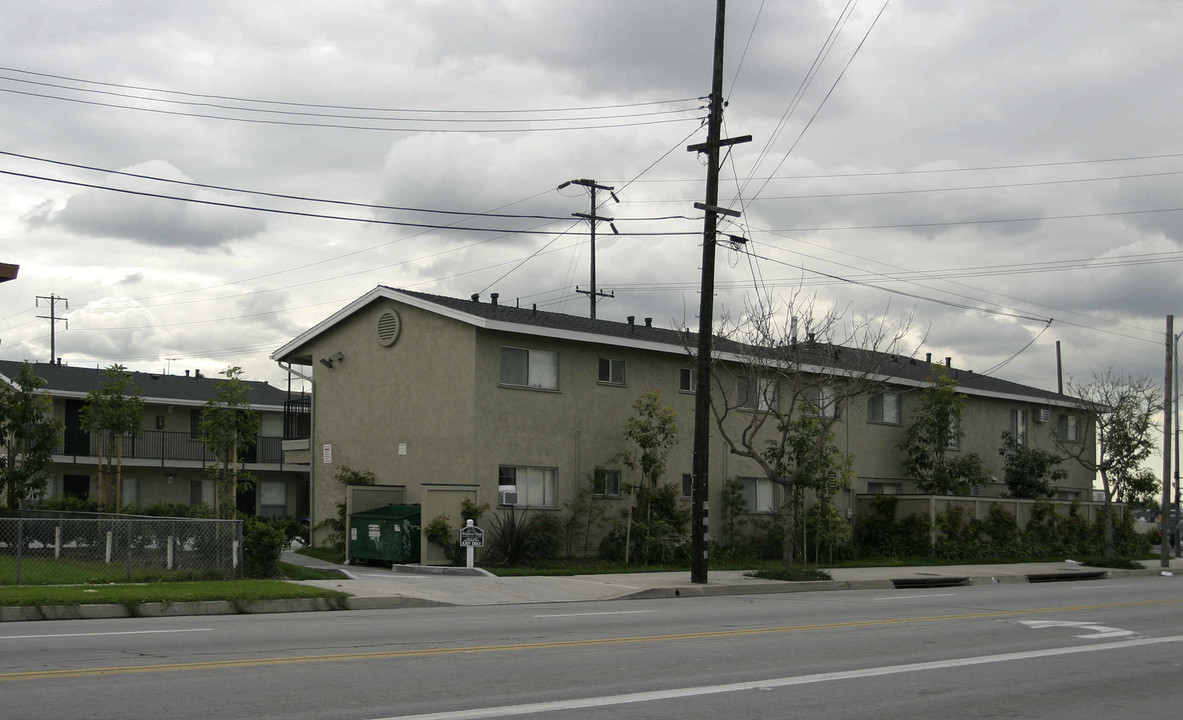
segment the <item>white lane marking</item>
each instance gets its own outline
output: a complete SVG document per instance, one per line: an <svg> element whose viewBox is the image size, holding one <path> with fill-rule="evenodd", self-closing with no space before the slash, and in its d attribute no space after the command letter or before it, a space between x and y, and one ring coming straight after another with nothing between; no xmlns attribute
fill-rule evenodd
<svg viewBox="0 0 1183 720"><path fill-rule="evenodd" d="M1074 637L1089 639L1106 639L1116 637L1125 637L1137 635L1137 633L1127 630L1100 625L1089 621L1065 621L1043 620L1019 621L1019 623L1034 629L1043 629L1053 627L1061 627L1090 630L1091 634L1074 635Z"/></svg>
<svg viewBox="0 0 1183 720"><path fill-rule="evenodd" d="M956 593L944 593L940 594L930 594L906 596L887 596L872 598L875 600L902 600L917 599L937 597L943 597L956 596Z"/></svg>
<svg viewBox="0 0 1183 720"><path fill-rule="evenodd" d="M1142 646L1183 641L1183 635L1130 640L1101 644L1010 653L807 675L711 686L665 690L495 707L380 718L373 720L469 720L504 717L533 713L575 710L752 690L762 690L801 685L988 664L1110 650L1117 650Z"/></svg>
<svg viewBox="0 0 1183 720"><path fill-rule="evenodd" d="M640 610L638 611L620 611L598 612L559 614L536 615L531 617L538 618L549 618L572 617L591 616L614 615L637 614L655 613L658 611L652 610Z"/></svg>
<svg viewBox="0 0 1183 720"><path fill-rule="evenodd" d="M194 628L192 629L152 630L130 631L105 632L49 634L11 636L0 636L0 640L29 639L56 638L109 636L146 634L164 634L212 631L212 628Z"/></svg>

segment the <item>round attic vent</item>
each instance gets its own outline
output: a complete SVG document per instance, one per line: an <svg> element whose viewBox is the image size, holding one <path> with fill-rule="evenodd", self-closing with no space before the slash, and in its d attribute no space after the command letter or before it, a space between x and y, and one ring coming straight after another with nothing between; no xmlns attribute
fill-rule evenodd
<svg viewBox="0 0 1183 720"><path fill-rule="evenodd" d="M397 340L399 336L401 328L401 323L398 314L393 310L387 310L382 313L378 319L377 332L379 344L387 347L393 345Z"/></svg>

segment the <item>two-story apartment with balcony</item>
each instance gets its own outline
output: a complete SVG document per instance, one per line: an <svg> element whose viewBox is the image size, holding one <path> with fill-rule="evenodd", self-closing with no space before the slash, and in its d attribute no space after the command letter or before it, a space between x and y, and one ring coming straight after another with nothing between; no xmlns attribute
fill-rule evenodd
<svg viewBox="0 0 1183 720"><path fill-rule="evenodd" d="M138 433L122 438L122 503L148 505L158 503L213 504L214 486L204 469L216 461L203 442L198 426L205 403L216 396L219 379L185 371L184 375L129 373L144 402L142 425ZM239 509L248 513L276 517L306 517L308 512L308 466L285 462L282 447L285 402L290 401L288 392L259 381L244 381L251 406L260 417L259 436L241 466L256 478L256 486L239 495ZM66 428L59 446L54 451L48 496L93 497L97 490L102 437L82 428L82 413L88 394L104 386L103 370L52 363L32 363L32 372L47 382L39 392L52 398L54 415ZM0 361L0 382L14 384L23 362Z"/></svg>
<svg viewBox="0 0 1183 720"><path fill-rule="evenodd" d="M489 300L452 298L379 286L274 352L271 357L313 383L306 439L285 441L285 449L310 463L312 524L333 515L346 490L333 479L341 466L371 471L399 502L422 504L423 521L445 513L458 520L462 499L498 506L513 503L542 511L560 511L597 468L601 470L597 489L611 501L630 472L620 459L623 426L640 394L654 390L678 415L679 441L670 454L666 482L680 482L689 496L696 370L687 348L696 344L687 330L658 328L651 322L597 320L503 304L495 294ZM914 484L904 475L898 443L924 388L931 384L932 366L923 360L883 356L884 383L874 393L848 401L834 430L839 449L854 456L854 486L836 499L841 510L856 508L855 495L915 492ZM1051 449L1053 431L1072 432L1084 443L1091 426L1071 397L949 367L968 403L963 416L964 441L949 452L978 452L996 479L974 492L996 497L1005 491L998 452L1003 431L1014 431L1027 443ZM723 478L741 478L751 512L772 512L779 495L751 462L732 454L715 431L710 454L711 507L716 507ZM1069 476L1058 489L1062 499L1088 499L1093 476L1065 463ZM443 554L425 542L424 562L443 561ZM723 366L737 362L721 342L716 351Z"/></svg>

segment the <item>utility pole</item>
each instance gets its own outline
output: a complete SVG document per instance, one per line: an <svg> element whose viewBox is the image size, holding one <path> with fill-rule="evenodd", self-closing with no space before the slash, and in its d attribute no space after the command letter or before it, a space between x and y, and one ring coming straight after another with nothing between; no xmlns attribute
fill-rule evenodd
<svg viewBox="0 0 1183 720"><path fill-rule="evenodd" d="M596 232L598 221L608 222L614 234L618 233L611 218L597 215L597 190L607 191L615 202L620 202L613 192L614 187L598 184L594 180L584 179L577 179L562 183L557 189L561 190L569 185L577 185L587 188L590 194L590 214L571 213L575 217L587 220L590 228L590 290L586 291L576 289L577 293L589 295L590 304L590 318L595 320L597 316L596 309L598 298L603 297L614 297L614 293L597 292L596 272Z"/></svg>
<svg viewBox="0 0 1183 720"><path fill-rule="evenodd" d="M35 307L40 307L40 300L45 300L49 303L50 315L37 317L50 320L51 328L51 364L56 362L56 322L61 321L66 322L66 329L68 329L68 319L62 317L58 317L56 313L56 305L59 301L65 303L65 309L69 309L68 298L59 297L51 293L51 296L36 296L35 301Z"/></svg>
<svg viewBox="0 0 1183 720"><path fill-rule="evenodd" d="M1176 534L1175 556L1178 558L1183 557L1183 532L1179 525L1183 518L1181 514L1180 491L1180 417L1179 400L1180 396L1179 375L1179 340L1183 336L1183 332L1175 334L1173 338L1174 382L1174 487L1175 491L1174 502L1174 507L1177 525Z"/></svg>
<svg viewBox="0 0 1183 720"><path fill-rule="evenodd" d="M695 402L692 490L691 547L691 582L701 584L708 583L708 528L710 409L714 280L717 218L719 214L738 217L741 213L718 207L720 147L751 141L751 136L720 140L724 104L723 89L724 33L726 1L717 0L712 81L712 88L709 100L708 135L707 142L688 146L687 151L707 153L707 177L705 203L695 203L695 207L704 211L704 226L701 271L700 301Z"/></svg>
<svg viewBox="0 0 1183 720"><path fill-rule="evenodd" d="M1163 470L1162 519L1160 534L1161 567L1170 567L1170 552L1169 539L1171 527L1170 483L1172 435L1172 383L1174 342L1173 315L1166 315L1166 367L1164 389L1164 425ZM1183 540L1177 537L1176 544Z"/></svg>

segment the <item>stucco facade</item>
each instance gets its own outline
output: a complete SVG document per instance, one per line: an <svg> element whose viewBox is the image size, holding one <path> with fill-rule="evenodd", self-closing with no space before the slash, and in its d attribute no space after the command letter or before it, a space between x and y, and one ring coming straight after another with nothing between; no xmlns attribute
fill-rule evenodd
<svg viewBox="0 0 1183 720"><path fill-rule="evenodd" d="M692 363L686 335L644 324L597 321L472 300L466 301L379 287L274 353L272 358L313 380L311 437L299 449L311 464L313 524L333 515L346 490L333 479L342 466L371 471L399 502L421 504L424 522L447 513L458 528L462 500L499 506L499 489L516 480L519 504L558 512L597 467L617 470L630 479L620 454L628 450L621 431L640 395L654 390L677 415L679 441L670 454L665 481L678 483L691 472L694 396L685 382ZM880 422L868 416L869 399L863 395L845 403L834 429L838 448L854 457L853 487L836 498L840 510L854 508L856 494L916 491L904 474L898 443L932 368L907 359L885 390L899 395L898 421ZM978 452L998 482L976 489L985 497L1004 492L999 451L1002 433L1011 428L1012 412L1026 412L1028 444L1049 449L1059 412L1072 413L1073 401L1065 396L991 379L962 384L967 400L962 426L966 434L958 452ZM711 506L717 508L720 484L724 478L760 476L754 462L731 454L717 431L712 432L710 462ZM1063 498L1087 499L1093 478L1081 468L1064 464L1070 475L1060 488ZM426 562L444 560L438 549L424 542Z"/></svg>

